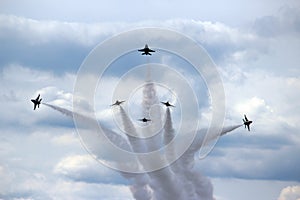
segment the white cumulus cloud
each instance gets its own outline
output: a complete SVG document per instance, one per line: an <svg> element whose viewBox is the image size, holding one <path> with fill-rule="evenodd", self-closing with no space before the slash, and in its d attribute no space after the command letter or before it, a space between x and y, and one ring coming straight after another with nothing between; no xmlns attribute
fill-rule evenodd
<svg viewBox="0 0 300 200"><path fill-rule="evenodd" d="M282 190L278 199L279 200L300 200L300 187L299 185L297 186L289 186L285 188Z"/></svg>

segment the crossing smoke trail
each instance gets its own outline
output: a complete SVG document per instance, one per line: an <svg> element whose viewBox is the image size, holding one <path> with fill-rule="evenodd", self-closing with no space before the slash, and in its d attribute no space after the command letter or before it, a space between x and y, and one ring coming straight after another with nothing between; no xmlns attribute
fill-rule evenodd
<svg viewBox="0 0 300 200"><path fill-rule="evenodd" d="M138 200L146 199L153 200L172 199L176 200L187 199L192 199L213 200L213 187L209 179L194 169L195 161L195 154L204 146L221 135L224 135L242 126L242 125L223 127L221 134L217 134L217 133L206 136L207 129L201 129L197 131L195 139L191 145L183 155L169 166L156 171L143 174L136 174L120 172L122 176L131 181L132 185L130 187L133 197ZM170 110L168 107L165 114L166 118L163 128L163 139L159 132L160 136L153 140L146 140L143 142L137 138L131 136L127 136L127 140L123 137L104 127L102 128L110 140L115 144L128 151L141 152L146 152L163 144L166 145L170 143L175 136L175 131L173 127ZM45 105L69 117L74 118L74 116L79 117L83 123L87 127L93 131L97 130L91 118L51 104L43 103ZM144 104L144 113L147 113L147 109L151 109L151 104L154 105L157 103L155 89L154 85L145 85L144 95L146 93ZM124 127L126 132L137 134L134 126L122 107L120 107L120 111ZM174 146L165 152L165 160L172 160L172 156L176 156L176 147ZM161 120L160 111L158 109L152 114ZM141 166L152 164L138 159L137 160ZM158 140L157 138L161 140L159 144L153 144L153 142Z"/></svg>

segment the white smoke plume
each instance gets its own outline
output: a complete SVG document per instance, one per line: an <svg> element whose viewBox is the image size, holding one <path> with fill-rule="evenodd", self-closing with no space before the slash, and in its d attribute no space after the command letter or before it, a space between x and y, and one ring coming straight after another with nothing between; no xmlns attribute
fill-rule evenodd
<svg viewBox="0 0 300 200"><path fill-rule="evenodd" d="M175 136L174 129L172 123L171 115L170 110L168 107L166 110L166 115L165 113L166 118L164 126L164 145L166 145L170 144L170 148L166 149L166 158L168 161L172 161L176 156L176 149L173 142L172 144L171 142Z"/></svg>
<svg viewBox="0 0 300 200"><path fill-rule="evenodd" d="M149 187L147 177L143 174L134 174L130 173L120 172L124 178L131 180L132 184L130 188L131 191L135 199L140 200L151 200L152 198L152 192ZM42 103L45 105L67 116L73 118L75 114L76 115L81 118L81 122L82 121L86 124L95 126L94 125L91 118L68 110L57 106L45 103ZM131 150L131 146L116 134L109 130L104 128L107 135L112 142L123 148L127 150ZM132 126L131 128L128 124L127 129L127 131L133 131L134 127ZM93 130L90 131L94 131L97 129L94 127L89 127Z"/></svg>
<svg viewBox="0 0 300 200"><path fill-rule="evenodd" d="M195 161L195 154L205 145L223 135L238 128L243 125L237 125L223 128L221 133L212 134L207 136L207 129L201 129L197 131L196 136L191 145L183 155L169 166L156 171L142 174L137 174L120 172L122 176L130 180L131 184L130 189L134 198L138 200L145 199L151 200L174 199L174 200L189 199L213 200L213 187L209 179L194 169ZM159 103L156 93L155 87L153 83L148 82L144 87L143 108L143 113L146 118L150 118L150 109L151 111L151 125L145 128L142 133L137 133L137 130L126 113L124 109L120 106L120 112L124 128L126 133L131 133L130 135L126 134L126 138L104 127L103 129L108 138L115 144L125 150L139 153L150 152L170 143L175 138L175 132L172 121L170 109L166 108L165 119L165 123L161 130L162 120L161 109L157 106ZM51 104L43 103L45 105L69 117L74 118L74 116L80 117L86 128L96 131L96 124L88 117ZM176 146L173 145L165 151L165 160L171 160L177 155ZM137 138L132 135L144 134L143 136L158 130L157 135L145 139ZM137 156L136 162L140 167L152 165L149 162L142 160Z"/></svg>
<svg viewBox="0 0 300 200"><path fill-rule="evenodd" d="M120 105L120 112L124 128L125 132L130 134L126 134L127 138L131 145L133 151L137 153L144 153L148 151L145 148L145 142L139 138L132 135L136 135L137 136L138 134L131 120L126 113L124 109Z"/></svg>
<svg viewBox="0 0 300 200"><path fill-rule="evenodd" d="M81 120L77 120L83 123L76 125L80 126L80 127L88 129L88 131L97 131L98 125L91 117L78 113L74 112L64 108L58 107L60 106L53 105L46 103L41 103L73 119L76 117L80 119ZM120 135L105 127L102 127L102 128L106 134L106 135L113 143L126 150L130 151L130 147L127 141Z"/></svg>
<svg viewBox="0 0 300 200"><path fill-rule="evenodd" d="M157 96L156 94L156 90L153 82L147 82L146 83L143 90L143 99L142 103L143 109L143 113L144 117L149 118L151 118L151 122L144 130L145 131L141 134L144 134L144 136L148 136L152 134L152 133L159 132L152 137L148 137L147 142L147 148L148 152L150 152L156 150L162 146L162 134L161 129L162 125L161 112L159 105L159 101ZM150 116L151 113L151 117Z"/></svg>
<svg viewBox="0 0 300 200"><path fill-rule="evenodd" d="M143 108L143 112L146 117L149 117L151 109L151 125L147 126L145 130L144 134L148 135L152 133L157 133L151 137L146 139L146 145L148 152L156 150L162 146L162 138L163 130L161 130L162 124L162 119L161 110L159 106L159 101L157 96L155 87L154 83L148 81L145 85L143 91L143 103L142 101ZM184 199L180 190L179 191L180 186L179 181L174 174L169 166L162 169L152 172L148 173L152 183L157 187L154 192L156 199ZM147 165L151 167L151 163L148 162ZM149 80L150 74L147 74Z"/></svg>
<svg viewBox="0 0 300 200"><path fill-rule="evenodd" d="M149 184L149 178L147 174L135 174L133 175L135 179L134 183L130 188L135 199L140 200L148 200L152 199L152 196L153 190L149 189L152 187ZM137 133L135 128L129 117L127 115L121 105L120 107L120 111L124 128L126 133L130 133L136 135ZM132 150L136 153L145 152L144 145L142 140L138 138L128 134L126 134L128 140ZM142 160L137 157L136 161L142 167L143 160Z"/></svg>

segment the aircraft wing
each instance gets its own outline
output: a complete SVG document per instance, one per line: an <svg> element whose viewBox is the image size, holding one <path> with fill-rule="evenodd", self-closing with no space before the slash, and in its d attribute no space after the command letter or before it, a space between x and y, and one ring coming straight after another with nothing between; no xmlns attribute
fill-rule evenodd
<svg viewBox="0 0 300 200"><path fill-rule="evenodd" d="M147 51L151 52L155 52L155 50L150 49Z"/></svg>
<svg viewBox="0 0 300 200"><path fill-rule="evenodd" d="M34 103L34 111L36 108L37 104Z"/></svg>
<svg viewBox="0 0 300 200"><path fill-rule="evenodd" d="M249 124L247 125L248 131L250 131L250 127Z"/></svg>
<svg viewBox="0 0 300 200"><path fill-rule="evenodd" d="M244 117L245 115L245 120L248 121L248 120L246 116L245 114Z"/></svg>
<svg viewBox="0 0 300 200"><path fill-rule="evenodd" d="M144 49L140 49L137 51L141 51L142 52L146 50Z"/></svg>

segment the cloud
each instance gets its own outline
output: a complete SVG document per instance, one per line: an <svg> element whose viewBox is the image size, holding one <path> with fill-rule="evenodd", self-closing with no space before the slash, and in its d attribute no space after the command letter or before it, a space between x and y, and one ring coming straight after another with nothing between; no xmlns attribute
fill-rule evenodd
<svg viewBox="0 0 300 200"><path fill-rule="evenodd" d="M263 141L259 141L253 145L242 145L247 142L237 140L236 143L242 143L235 147L233 143L231 146L224 149L222 147L222 142L220 142L220 146L213 150L212 154L205 159L205 165L197 166L208 175L215 177L228 177L226 178L234 177L244 179L276 180L289 181L300 181L299 171L297 167L300 163L299 159L295 158L295 152L299 151L298 147L291 145L286 146L282 145L278 148L271 148L268 141L265 148L261 147L257 148L255 145L261 146L264 145Z"/></svg>
<svg viewBox="0 0 300 200"><path fill-rule="evenodd" d="M0 123L4 125L2 127L16 128L22 126L25 128L29 128L33 123L42 124L50 124L55 121L58 123L59 121L63 122L68 126L72 126L70 120L58 116L45 111L42 104L39 110L39 114L33 111L33 106L30 99L35 98L40 93L43 99L42 102L54 102L61 106L70 107L72 98L71 92L73 83L75 79L75 75L66 73L64 76L58 76L46 71L36 70L19 65L10 65L2 69L0 81L1 85L0 106L2 113L7 113L0 116ZM10 112L13 110L18 110L18 112ZM10 125L15 124L15 127Z"/></svg>
<svg viewBox="0 0 300 200"><path fill-rule="evenodd" d="M294 92L300 82L299 77L289 76L279 76L275 74L269 73L267 69L253 70L249 72L242 71L238 68L233 68L228 71L226 67L222 72L223 81L226 95L226 109L227 113L226 118L226 124L242 123L243 114L247 114L248 118L254 121L251 127L251 132L240 129L229 135L220 139L212 154L204 161L207 167L203 167L204 171L212 176L237 177L247 179L260 179L291 180L300 181L299 171L295 166L299 166L300 160L295 155L299 150L300 141L298 135L299 130L298 121L300 119L295 112L299 106L299 94Z"/></svg>
<svg viewBox="0 0 300 200"><path fill-rule="evenodd" d="M52 142L57 145L62 145L64 146L77 144L76 145L80 144L79 143L79 138L75 137L73 132L73 135L72 136L69 132L69 134L66 134L55 136L51 139L51 143Z"/></svg>
<svg viewBox="0 0 300 200"><path fill-rule="evenodd" d="M218 63L236 52L244 52L244 57L254 57L255 51L259 48L264 49L264 41L259 39L256 35L251 33L242 31L236 28L233 28L222 23L216 22L178 19L171 19L163 21L146 21L127 23L129 22L117 23L92 23L88 24L53 21L41 21L8 15L0 15L0 22L3 21L0 26L3 34L0 35L0 40L3 44L0 50L2 57L0 64L5 65L11 62L14 62L39 68L46 67L49 69L54 69L55 73L65 70L74 70L79 67L84 58L94 46L106 39L118 33L136 28L151 27L164 27L179 31L191 37L204 46Z"/></svg>
<svg viewBox="0 0 300 200"><path fill-rule="evenodd" d="M117 198L128 199L132 198L124 179L104 167L100 167L85 155L72 131L73 125L72 121L43 106L37 112L33 112L30 99L41 93L44 100L68 109L71 105L73 85L76 77L75 73L84 58L94 45L121 31L137 27L152 26L167 27L181 32L189 36L205 47L219 66L225 86L227 108L227 123L242 123L241 118L244 113L254 120L251 135L244 134L243 130L237 130L234 134L223 137L210 156L201 162L203 171L211 176L222 177L232 176L247 179L290 180L300 180L298 167L300 163L297 154L300 141L298 135L299 129L298 124L300 120L297 111L299 107L299 95L296 91L300 90L298 63L299 59L298 25L298 14L292 8L289 19L287 11L281 16L274 16L258 19L251 31L240 28L234 28L219 22L175 19L163 21L150 21L114 23L73 23L56 21L36 20L21 17L1 15L0 20L0 39L1 43L0 52L1 67L0 86L0 106L2 114L0 118L1 132L0 162L7 164L0 167L1 180L1 198L27 198L46 199L52 197L60 199L82 199ZM107 94L113 90L117 73L113 72L104 80L108 83L107 87L96 96L106 101L97 101L97 110L106 110L97 114L105 120L111 116L107 108L111 101ZM206 97L201 86L199 94ZM9 190L8 185L14 185L13 191ZM210 106L206 101L205 106ZM111 190L115 191L112 195Z"/></svg>
<svg viewBox="0 0 300 200"><path fill-rule="evenodd" d="M65 177L75 181L90 183L99 183L120 184L126 184L127 182L119 176L117 172L104 166L98 162L94 159L93 159L91 155L85 154L87 155L79 155L69 156L64 158L55 166L54 171L57 174Z"/></svg>
<svg viewBox="0 0 300 200"><path fill-rule="evenodd" d="M297 128L297 121L299 118L294 111L300 106L299 101L295 100L300 98L299 94L294 92L296 88L299 88L300 84L300 79L296 76L281 76L269 73L267 69L253 70L250 72L243 72L238 69L232 68L230 73L226 70L222 70L222 74L226 97L227 104L226 106L228 114L228 119L233 118L240 121L243 114L249 114L249 117L253 119L256 127L263 129L265 133L278 132L279 127L289 127L292 129ZM232 77L238 77L233 80ZM272 124L272 126L267 126L268 124Z"/></svg>
<svg viewBox="0 0 300 200"><path fill-rule="evenodd" d="M99 184L80 182L73 182L62 180L58 180L54 186L49 191L51 198L58 199L63 199L82 200L91 199L89 200L103 199L112 200L123 199L127 200L132 199L132 196L128 187L123 185L103 184Z"/></svg>
<svg viewBox="0 0 300 200"><path fill-rule="evenodd" d="M274 15L264 16L260 18L256 19L256 20L253 27L255 32L259 35L263 36L264 37L276 37L280 35L287 34L292 34L299 35L300 31L300 22L299 18L300 16L299 11L299 7L291 7L286 5L280 8L277 15Z"/></svg>
<svg viewBox="0 0 300 200"><path fill-rule="evenodd" d="M131 199L131 195L129 189L125 186L126 182L119 175L92 159L88 159L89 157L81 146L78 138L73 135L73 130L60 127L35 127L34 131L17 132L1 128L0 155L0 175L1 179L0 188L0 199L41 199L51 199L55 198L60 199L117 199L118 197L122 199ZM74 172L73 176L69 174L59 171L55 172L56 166L61 167L60 170L70 171ZM81 176L75 173L83 173ZM92 174L97 178L93 179ZM69 155L74 153L74 157ZM110 194L113 189L114 193Z"/></svg>
<svg viewBox="0 0 300 200"><path fill-rule="evenodd" d="M33 199L40 200L63 199L74 199L78 200L93 199L106 199L110 200L121 199L132 199L132 197L128 187L125 185L121 185L98 183L90 183L79 181L80 182L58 178L50 174L38 173L33 173L24 169L10 169L2 166L0 168L1 181L0 196L1 199Z"/></svg>
<svg viewBox="0 0 300 200"><path fill-rule="evenodd" d="M279 197L278 196L278 200L300 200L300 186L289 186L283 189L282 190Z"/></svg>
<svg viewBox="0 0 300 200"><path fill-rule="evenodd" d="M13 63L18 63L40 69L46 68L55 73L61 73L67 71L75 72L89 52L94 46L108 38L123 31L152 26L157 27L169 28L180 32L187 35L195 40L207 50L217 64L221 67L239 65L242 69L247 70L250 68L261 68L264 63L275 65L277 70L286 62L286 57L290 57L289 62L296 66L297 57L295 54L298 45L295 41L298 31L298 8L283 7L278 14L258 18L254 24L249 25L255 28L250 29L232 27L220 22L216 22L185 19L170 19L162 21L151 20L151 21L108 23L102 22L85 24L87 23L66 22L46 20L37 20L9 15L0 15L0 21L3 21L0 26L1 33L0 40L2 44L0 50L1 66ZM286 34L281 34L275 40L264 36L261 32L268 32L267 27L275 28L278 33L276 26L264 19L273 18L280 21L280 27ZM279 43L290 43L287 48ZM270 62L275 59L278 62ZM279 55L274 56L274 54L283 54Z"/></svg>

